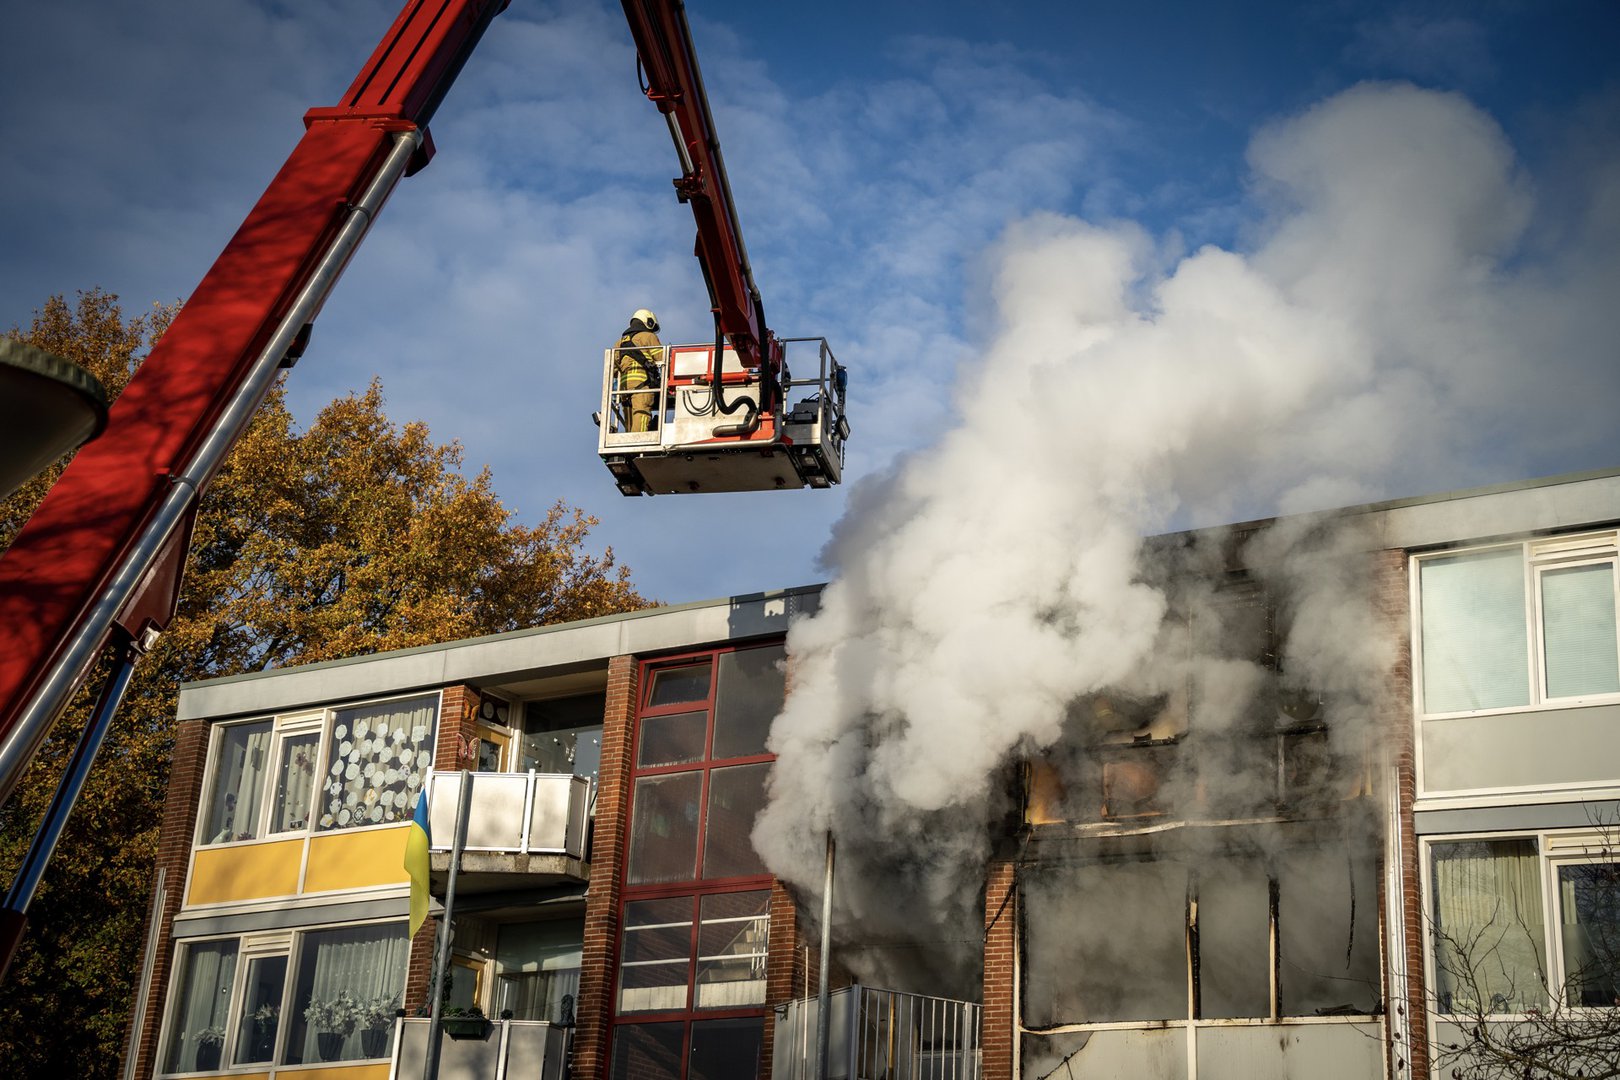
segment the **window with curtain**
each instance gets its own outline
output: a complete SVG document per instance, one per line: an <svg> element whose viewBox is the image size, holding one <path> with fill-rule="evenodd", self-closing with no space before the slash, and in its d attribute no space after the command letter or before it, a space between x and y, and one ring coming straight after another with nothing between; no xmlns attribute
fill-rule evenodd
<svg viewBox="0 0 1620 1080"><path fill-rule="evenodd" d="M276 789L271 818L270 833L276 833L305 830L307 826L318 760L320 732L316 730L284 737L275 772Z"/></svg>
<svg viewBox="0 0 1620 1080"><path fill-rule="evenodd" d="M1545 939L1541 894L1541 865L1536 842L1530 839L1436 843L1431 850L1433 900L1432 923L1436 999L1441 1013L1484 1014L1513 1014L1544 1005L1547 997Z"/></svg>
<svg viewBox="0 0 1620 1080"><path fill-rule="evenodd" d="M498 931L496 953L497 993L496 1010L511 1009L514 1019L562 1023L572 1016L578 998L583 936L583 921L571 919L501 925Z"/></svg>
<svg viewBox="0 0 1620 1080"><path fill-rule="evenodd" d="M208 844L226 843L257 838L272 735L272 721L216 727L214 732L215 750L212 786L207 800L202 842Z"/></svg>
<svg viewBox="0 0 1620 1080"><path fill-rule="evenodd" d="M230 1008L230 998L238 954L238 941L227 940L184 945L176 967L179 977L174 1009L169 1027L169 1040L164 1062L164 1072L188 1072L214 1068L219 1065Z"/></svg>
<svg viewBox="0 0 1620 1080"><path fill-rule="evenodd" d="M436 694L337 710L332 718L327 770L318 799L318 830L324 831L409 821L426 774L431 770L438 699Z"/></svg>
<svg viewBox="0 0 1620 1080"><path fill-rule="evenodd" d="M284 1018L288 1033L282 1064L297 1064L364 1059L370 1056L365 1051L366 1009L385 1015L392 1025L393 1008L389 1003L403 998L409 949L406 923L402 921L304 933L297 949L296 980L289 1015ZM322 1027L341 1038L321 1039ZM353 1022L344 1032L342 1019L352 1015ZM323 1022L322 1014L338 1023Z"/></svg>

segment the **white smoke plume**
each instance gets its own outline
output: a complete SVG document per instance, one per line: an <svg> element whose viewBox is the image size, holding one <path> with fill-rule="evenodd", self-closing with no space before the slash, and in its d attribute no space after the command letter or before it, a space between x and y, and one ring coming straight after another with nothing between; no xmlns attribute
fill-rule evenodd
<svg viewBox="0 0 1620 1080"><path fill-rule="evenodd" d="M1198 597L1169 597L1142 558L1142 538L1175 527L1340 506L1482 468L1514 469L1534 459L1518 432L1576 447L1606 447L1617 383L1609 334L1599 317L1620 290L1613 244L1620 217L1613 200L1569 201L1546 213L1497 124L1461 97L1388 84L1358 86L1258 135L1250 150L1255 195L1267 211L1247 254L1208 247L1176 260L1140 228L1043 214L1010 228L995 256L993 297L1001 325L958 388L959 423L930 448L858 488L823 557L833 575L818 613L792 629L793 689L771 736L778 767L754 840L774 872L819 894L825 831L840 841L839 924L876 939L934 924L969 956L992 817L1005 810L1006 763L1056 744L1075 701L1107 689L1151 692L1191 683L1205 699L1241 709L1260 678L1252 665L1215 652L1169 648L1167 633L1199 610ZM1298 614L1284 667L1347 714L1367 715L1366 689L1392 658L1349 560L1322 557L1354 541L1318 536L1309 545L1272 537L1251 561ZM1582 222L1547 245L1549 221ZM917 957L873 961L872 978Z"/></svg>

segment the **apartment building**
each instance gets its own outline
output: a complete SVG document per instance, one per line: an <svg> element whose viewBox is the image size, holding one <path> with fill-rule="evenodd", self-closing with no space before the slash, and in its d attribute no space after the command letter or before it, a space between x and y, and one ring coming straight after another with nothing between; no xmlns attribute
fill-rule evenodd
<svg viewBox="0 0 1620 1080"><path fill-rule="evenodd" d="M1620 471L1604 471L1151 539L1144 566L1172 607L1156 668L1128 686L1073 703L1062 741L1010 770L1006 786L1016 807L983 874L982 1002L940 1002L926 986L848 987L833 999L831 1078L1400 1079L1448 1075L1473 1028L1509 1030L1528 1015L1613 1016L1620 968L1620 645L1616 644ZM449 1005L492 1018L444 1047L464 1076L563 1076L685 1080L813 1076L814 1020L814 896L795 896L761 866L747 839L773 762L764 739L785 690L787 626L817 605L809 588L626 615L185 686L148 950L125 1075L376 1079L421 1075L432 942L445 894L462 768L471 772L466 848L458 868ZM419 791L431 805L436 913L409 939L403 836Z"/></svg>

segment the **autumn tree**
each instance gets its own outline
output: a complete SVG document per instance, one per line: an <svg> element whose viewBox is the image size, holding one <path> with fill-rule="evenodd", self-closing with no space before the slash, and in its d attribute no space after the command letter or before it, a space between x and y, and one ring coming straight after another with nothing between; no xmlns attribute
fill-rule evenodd
<svg viewBox="0 0 1620 1080"><path fill-rule="evenodd" d="M610 549L594 555L585 546L595 520L559 502L534 526L520 524L496 496L488 470L465 476L459 445L436 443L423 423L394 424L384 413L381 383L330 403L300 432L277 389L256 417L202 500L177 618L142 663L31 911L30 934L0 991L0 1058L10 1076L115 1077L141 957L158 828L165 794L178 684L182 682L405 647L646 607ZM114 295L98 290L79 294L76 304L54 296L16 336L87 368L116 397L173 314L167 307L126 320ZM0 817L0 864L8 878L17 867L88 713L90 689L70 709ZM0 503L0 550L9 544L63 467L59 465Z"/></svg>

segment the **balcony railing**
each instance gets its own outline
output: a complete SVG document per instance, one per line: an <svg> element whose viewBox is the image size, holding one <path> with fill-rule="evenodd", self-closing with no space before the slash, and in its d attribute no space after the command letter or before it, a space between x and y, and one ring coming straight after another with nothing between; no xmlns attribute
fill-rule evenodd
<svg viewBox="0 0 1620 1080"><path fill-rule="evenodd" d="M855 986L832 991L829 1004L828 1080L977 1080L980 1076L981 1006L975 1003ZM818 1001L811 998L789 1002L775 1029L772 1076L779 1080L811 1080L815 1079Z"/></svg>
<svg viewBox="0 0 1620 1080"><path fill-rule="evenodd" d="M471 793L464 851L522 855L563 855L573 859L583 859L591 784L586 778L564 774L514 773L479 773L471 773ZM450 852L454 839L461 773L435 772L428 777L428 790L432 851Z"/></svg>
<svg viewBox="0 0 1620 1080"><path fill-rule="evenodd" d="M563 1080L572 1029L537 1021L491 1020L481 1037L443 1037L440 1044L438 1075L445 1080L491 1080L522 1077L531 1080ZM430 1020L423 1018L402 1018L388 1080L416 1080L424 1075Z"/></svg>

